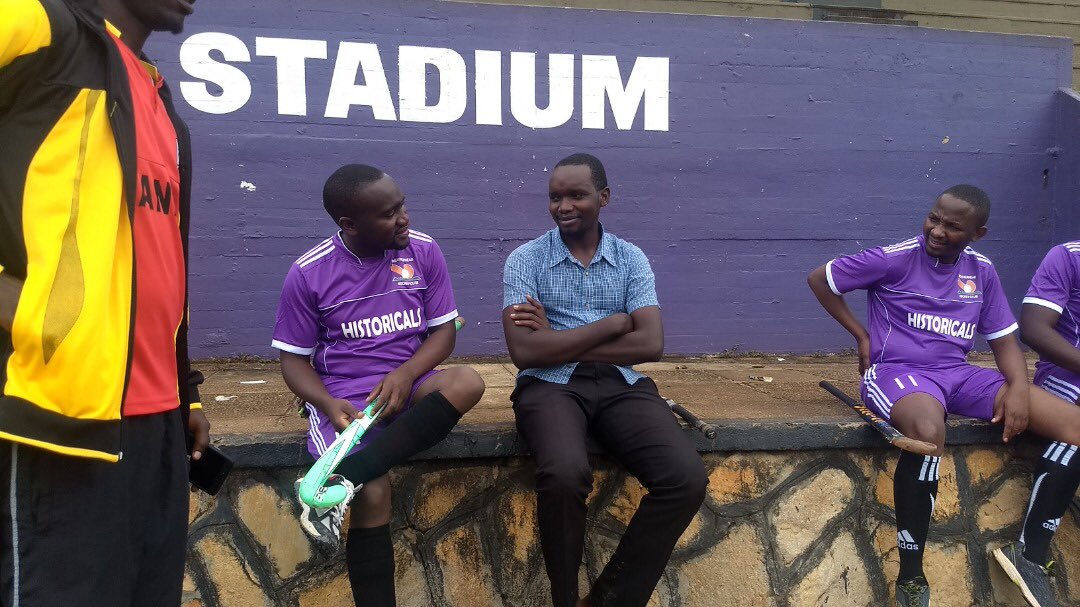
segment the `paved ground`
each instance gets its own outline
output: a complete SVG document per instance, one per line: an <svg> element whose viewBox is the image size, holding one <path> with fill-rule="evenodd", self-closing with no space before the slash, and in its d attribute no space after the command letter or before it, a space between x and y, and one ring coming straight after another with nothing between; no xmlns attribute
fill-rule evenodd
<svg viewBox="0 0 1080 607"><path fill-rule="evenodd" d="M679 402L704 419L715 422L760 420L774 422L785 421L836 423L857 422L859 417L817 386L824 378L857 398L857 370L855 359L849 356L819 357L700 357L668 360L636 367L655 380L662 394ZM276 362L239 360L235 361L204 361L196 366L207 376L202 391L205 408L212 422L215 435L298 432L306 430L306 421L297 415L293 403L294 399L281 378ZM515 370L511 363L491 359L463 359L457 364L470 364L482 375L488 385L484 398L463 420L462 427L504 427L512 424L509 396L514 384ZM992 358L981 356L975 360L978 364L992 365Z"/></svg>

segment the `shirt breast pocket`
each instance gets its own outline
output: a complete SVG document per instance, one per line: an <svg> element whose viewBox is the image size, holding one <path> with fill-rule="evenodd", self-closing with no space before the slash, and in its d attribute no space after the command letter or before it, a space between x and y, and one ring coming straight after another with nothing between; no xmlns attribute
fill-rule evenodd
<svg viewBox="0 0 1080 607"><path fill-rule="evenodd" d="M608 315L626 312L626 296L627 288L626 281L614 272L604 272L597 276L596 283L592 286L597 307L603 314Z"/></svg>

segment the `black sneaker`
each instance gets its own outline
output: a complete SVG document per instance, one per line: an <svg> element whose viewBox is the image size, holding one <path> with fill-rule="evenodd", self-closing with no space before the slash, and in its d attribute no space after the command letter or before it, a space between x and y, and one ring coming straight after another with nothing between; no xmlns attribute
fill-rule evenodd
<svg viewBox="0 0 1080 607"><path fill-rule="evenodd" d="M335 550L341 543L341 531L344 515L353 496L359 488L353 486L351 482L339 475L331 475L321 491L330 486L337 485L343 486L348 491L348 497L335 506L328 508L319 508L310 506L299 498L299 487L302 479L298 479L294 485L301 508L300 523L304 530L320 544Z"/></svg>
<svg viewBox="0 0 1080 607"><path fill-rule="evenodd" d="M1050 581L1052 576L1055 563L1052 561L1043 566L1029 560L1023 556L1024 545L1018 542L1004 546L993 551L993 556L1007 575L1020 589L1025 599L1031 607L1058 607Z"/></svg>
<svg viewBox="0 0 1080 607"><path fill-rule="evenodd" d="M905 581L897 581L896 586L896 603L897 607L929 607L930 603L930 590L926 579L921 576Z"/></svg>

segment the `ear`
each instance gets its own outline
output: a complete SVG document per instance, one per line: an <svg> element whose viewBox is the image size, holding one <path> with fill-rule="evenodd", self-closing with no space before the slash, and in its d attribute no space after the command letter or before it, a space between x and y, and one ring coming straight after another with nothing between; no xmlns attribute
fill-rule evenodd
<svg viewBox="0 0 1080 607"><path fill-rule="evenodd" d="M341 228L343 232L351 236L357 235L358 231L355 223L351 218L344 216L339 218L337 222L339 227Z"/></svg>
<svg viewBox="0 0 1080 607"><path fill-rule="evenodd" d="M984 237L988 233L988 229L986 226L978 227L975 233L972 242L978 241Z"/></svg>
<svg viewBox="0 0 1080 607"><path fill-rule="evenodd" d="M601 207L605 207L609 203L610 195L610 187L606 187L599 192L599 199Z"/></svg>

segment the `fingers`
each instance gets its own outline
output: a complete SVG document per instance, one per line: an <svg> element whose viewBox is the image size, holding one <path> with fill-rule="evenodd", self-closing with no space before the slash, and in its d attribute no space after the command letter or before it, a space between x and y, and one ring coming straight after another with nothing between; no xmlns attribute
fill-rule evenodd
<svg viewBox="0 0 1080 607"><path fill-rule="evenodd" d="M365 400L365 403L369 405L382 394L384 387L385 378L378 383Z"/></svg>
<svg viewBox="0 0 1080 607"><path fill-rule="evenodd" d="M531 295L527 295L526 298L529 303L535 307L542 311L544 310L544 306L535 298Z"/></svg>

